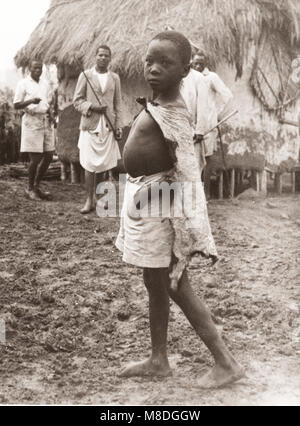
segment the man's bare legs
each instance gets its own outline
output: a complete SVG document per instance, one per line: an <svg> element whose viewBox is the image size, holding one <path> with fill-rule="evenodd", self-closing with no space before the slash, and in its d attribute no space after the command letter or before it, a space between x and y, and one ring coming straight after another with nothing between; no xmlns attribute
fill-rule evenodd
<svg viewBox="0 0 300 426"><path fill-rule="evenodd" d="M166 343L167 333L167 315L169 303L169 295L182 310L200 338L201 338L212 354L215 360L215 365L211 371L199 379L199 386L207 388L214 387L218 387L238 380L244 376L244 372L234 359L227 348L219 335L215 326L211 318L210 312L203 302L197 297L190 286L186 272L183 275L176 292L171 290L168 269L148 269L144 270L144 278L149 294L150 325L152 345L152 354L149 360L128 366L120 375L124 377L129 377L135 375L163 375L159 373L163 371L170 375L170 369L167 357Z"/></svg>
<svg viewBox="0 0 300 426"><path fill-rule="evenodd" d="M37 168L36 175L34 181L34 190L36 191L40 198L45 199L49 198L50 197L50 193L41 191L39 187L41 181L44 175L48 169L53 157L53 152L45 152L42 156L42 158Z"/></svg>
<svg viewBox="0 0 300 426"><path fill-rule="evenodd" d="M29 179L28 184L28 189L29 191L33 191L34 190L34 186L36 175L37 170L38 166L42 159L43 155L42 153L29 153L29 158L30 160L28 170L28 175Z"/></svg>
<svg viewBox="0 0 300 426"><path fill-rule="evenodd" d="M27 193L30 199L38 201L41 199L38 194L35 187L35 182L37 174L38 167L39 165L42 161L43 157L43 153L29 153L29 158L30 160L28 170L28 188Z"/></svg>
<svg viewBox="0 0 300 426"><path fill-rule="evenodd" d="M82 214L86 214L92 211L94 207L94 203L95 183L95 174L96 173L85 170L85 182L87 194L87 197L86 202L84 206L80 211Z"/></svg>
<svg viewBox="0 0 300 426"><path fill-rule="evenodd" d="M130 364L130 365L121 372L120 376L125 377L151 375L154 376L167 376L171 374L171 370L169 364L167 356L167 335L169 312L169 294L163 280L165 276L164 269L152 269L144 268L144 282L149 294L149 314L152 350L150 358L145 361Z"/></svg>

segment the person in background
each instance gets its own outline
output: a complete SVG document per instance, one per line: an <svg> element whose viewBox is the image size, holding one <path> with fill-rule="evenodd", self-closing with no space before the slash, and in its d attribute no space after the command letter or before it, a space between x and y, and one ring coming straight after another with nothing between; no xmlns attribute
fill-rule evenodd
<svg viewBox="0 0 300 426"><path fill-rule="evenodd" d="M19 82L16 89L14 100L14 107L18 110L24 110L24 114L22 118L21 143L20 153L28 152L30 161L28 171L28 188L26 192L29 198L36 201L50 198L50 193L42 191L40 187L40 183L52 160L55 145L54 134L49 115L52 98L52 92L50 87L46 80L40 79L42 73L43 65L41 61L35 59L30 62L30 74Z"/></svg>
<svg viewBox="0 0 300 426"><path fill-rule="evenodd" d="M229 109L233 96L230 90L216 73L209 70L207 56L203 51L199 51L193 56L192 63L193 69L202 73L203 77L208 89L208 97L207 112L206 116L208 128L215 126L225 115ZM212 172L212 155L217 149L217 130L210 133L203 141L204 152L206 164L204 170L204 187L207 199L210 199L210 180Z"/></svg>
<svg viewBox="0 0 300 426"><path fill-rule="evenodd" d="M188 74L182 81L180 87L180 93L183 98L193 123L194 131L195 152L199 163L200 171L202 171L205 165L204 139L203 136L208 129L208 122L207 117L209 109L208 96L208 87L202 74L191 67Z"/></svg>
<svg viewBox="0 0 300 426"><path fill-rule="evenodd" d="M81 214L86 214L94 209L95 184L95 175L112 169L117 166L117 161L121 158L119 148L116 139L121 139L122 135L122 107L120 78L117 74L107 70L111 61L111 51L109 47L105 45L100 45L96 52L96 65L80 75L76 87L73 102L75 109L82 114L80 126L80 135L78 144L80 164L85 170L85 177L87 193L87 198L84 206L81 210ZM101 102L101 106L87 81L86 76ZM111 128L109 128L106 117L108 117L115 130L115 135Z"/></svg>

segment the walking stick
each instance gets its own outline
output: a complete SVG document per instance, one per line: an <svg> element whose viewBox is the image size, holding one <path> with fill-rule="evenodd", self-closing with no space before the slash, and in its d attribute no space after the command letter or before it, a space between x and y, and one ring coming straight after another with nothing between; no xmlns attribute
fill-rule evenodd
<svg viewBox="0 0 300 426"><path fill-rule="evenodd" d="M94 95L100 106L101 107L103 106L100 99L97 94L92 84L86 74L78 59L76 57L75 60L80 70L83 74ZM116 140L120 139L119 138L113 125L106 112L103 112L103 114L109 126L113 133Z"/></svg>

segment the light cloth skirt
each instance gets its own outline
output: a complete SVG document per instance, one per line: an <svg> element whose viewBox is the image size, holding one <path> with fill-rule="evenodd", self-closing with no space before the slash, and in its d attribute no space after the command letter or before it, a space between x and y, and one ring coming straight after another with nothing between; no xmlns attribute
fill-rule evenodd
<svg viewBox="0 0 300 426"><path fill-rule="evenodd" d="M117 166L117 162L121 157L118 144L114 137L113 132L106 127L105 120L102 115L97 129L100 131L96 133L88 131L81 131L78 143L80 164L86 171L99 173L109 170Z"/></svg>
<svg viewBox="0 0 300 426"><path fill-rule="evenodd" d="M123 208L122 209L119 233L116 242L116 247L123 252L123 261L136 266L144 268L168 268L171 263L174 234L169 217L138 217L133 213L135 205L135 197L141 186L141 181L142 177L136 179L128 177L125 188Z"/></svg>

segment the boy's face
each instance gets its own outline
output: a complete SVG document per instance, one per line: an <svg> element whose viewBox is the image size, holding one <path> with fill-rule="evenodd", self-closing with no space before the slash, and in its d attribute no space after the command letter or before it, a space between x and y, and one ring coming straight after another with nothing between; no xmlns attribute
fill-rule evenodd
<svg viewBox="0 0 300 426"><path fill-rule="evenodd" d="M144 75L146 80L154 92L159 93L164 93L173 88L179 85L180 81L189 73L189 64L183 64L182 60L178 52L178 47L172 42L168 40L152 40L149 45L145 60L144 71Z"/></svg>

